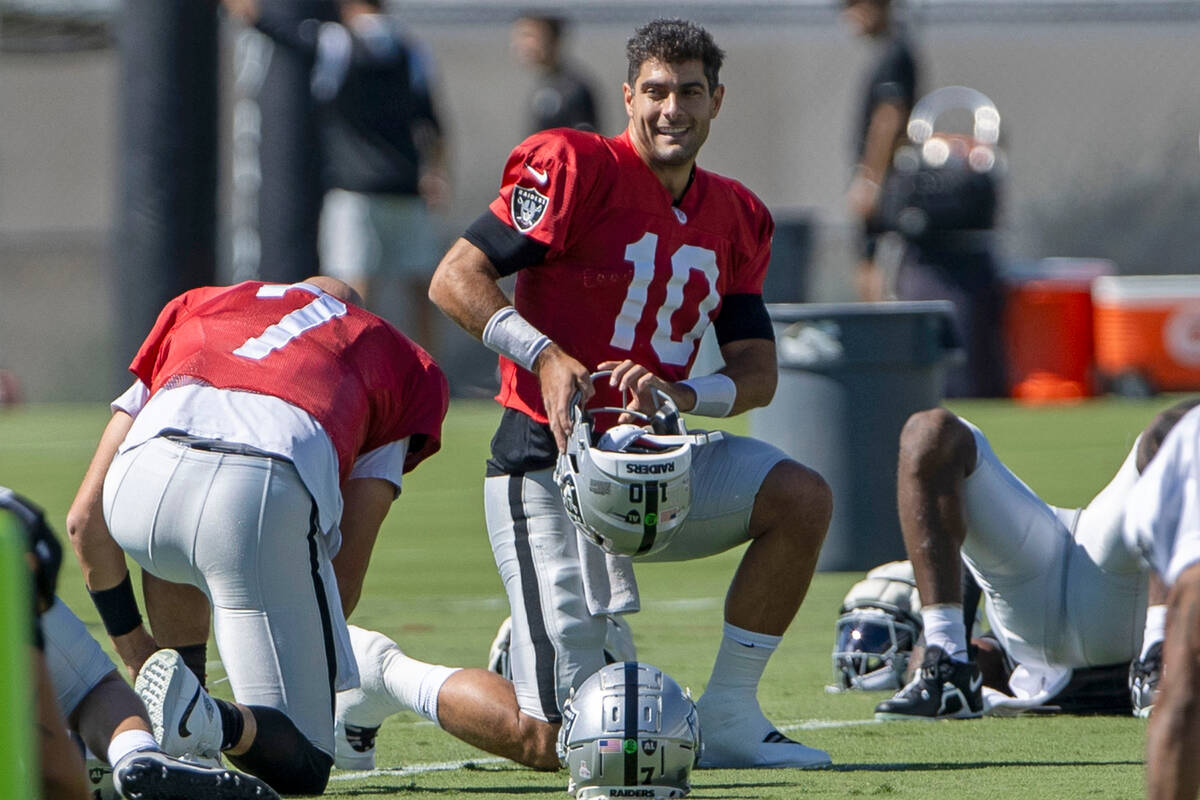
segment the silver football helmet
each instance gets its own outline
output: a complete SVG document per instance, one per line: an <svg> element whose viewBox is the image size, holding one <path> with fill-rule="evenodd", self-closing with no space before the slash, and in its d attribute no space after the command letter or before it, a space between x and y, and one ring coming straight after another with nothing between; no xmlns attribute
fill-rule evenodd
<svg viewBox="0 0 1200 800"><path fill-rule="evenodd" d="M558 738L557 753L570 775L567 792L578 800L607 800L620 797L681 798L690 791L689 775L700 756L702 747L697 709L688 692L658 668L641 662L628 661L607 665L586 679L568 698L563 707L563 721Z"/></svg>
<svg viewBox="0 0 1200 800"><path fill-rule="evenodd" d="M892 690L901 688L913 648L922 631L921 607L911 564L908 560L885 563L870 570L864 579L854 585L844 599L835 630L835 643L832 654L835 684L838 689Z"/></svg>
<svg viewBox="0 0 1200 800"><path fill-rule="evenodd" d="M720 433L689 434L673 401L665 393L655 392L660 408L652 415L615 407L584 409L577 396L571 407L572 427L566 453L559 456L554 475L561 492L566 513L581 531L604 550L619 555L647 555L663 549L683 524L691 507L691 465L694 446L720 438ZM601 434L596 431L595 414L629 414L643 425L619 424ZM610 373L599 372L592 375L593 380Z"/></svg>

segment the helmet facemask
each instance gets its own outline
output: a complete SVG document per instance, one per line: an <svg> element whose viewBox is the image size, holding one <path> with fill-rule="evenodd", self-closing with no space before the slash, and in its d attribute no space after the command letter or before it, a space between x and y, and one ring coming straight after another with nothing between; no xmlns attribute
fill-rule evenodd
<svg viewBox="0 0 1200 800"><path fill-rule="evenodd" d="M859 608L842 615L837 621L835 646L833 653L835 680L840 689L893 690L902 688L909 658L921 630L911 622L903 620L882 609Z"/></svg>
<svg viewBox="0 0 1200 800"><path fill-rule="evenodd" d="M571 407L572 426L566 453L559 455L554 477L560 489L567 515L588 538L607 552L622 555L647 555L663 549L683 524L691 506L691 466L694 447L717 437L712 434L688 434L674 402L664 393L655 392L660 405L653 416L623 408L607 407L584 410L577 395ZM618 424L600 433L595 421L598 414L628 415L642 424ZM608 374L596 373L592 379Z"/></svg>
<svg viewBox="0 0 1200 800"><path fill-rule="evenodd" d="M863 579L853 585L843 601L835 629L835 642L832 654L835 689L894 690L903 687L910 656L922 632L921 604L910 561L887 562L870 570Z"/></svg>

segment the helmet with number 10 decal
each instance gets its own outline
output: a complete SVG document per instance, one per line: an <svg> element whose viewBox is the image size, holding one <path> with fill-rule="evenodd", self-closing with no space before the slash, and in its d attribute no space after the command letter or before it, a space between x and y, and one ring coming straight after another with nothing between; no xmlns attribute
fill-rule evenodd
<svg viewBox="0 0 1200 800"><path fill-rule="evenodd" d="M616 407L584 409L577 396L571 407L572 426L566 453L559 456L554 475L563 497L565 510L574 523L587 537L608 552L621 555L647 555L662 550L681 527L691 507L691 466L695 446L720 438L720 434L688 434L673 401L662 392L654 392L660 406L653 415ZM645 423L641 425L621 424L597 435L594 415L601 413L627 414ZM593 380L609 373L599 372L592 375Z"/></svg>

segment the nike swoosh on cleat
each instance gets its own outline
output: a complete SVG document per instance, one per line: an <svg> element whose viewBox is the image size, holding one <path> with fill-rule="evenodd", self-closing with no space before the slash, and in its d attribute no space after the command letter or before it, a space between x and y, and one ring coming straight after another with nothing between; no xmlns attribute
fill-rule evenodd
<svg viewBox="0 0 1200 800"><path fill-rule="evenodd" d="M982 675L981 673L969 679L969 687L972 692L978 691L982 684Z"/></svg>
<svg viewBox="0 0 1200 800"><path fill-rule="evenodd" d="M183 737L188 737L193 734L187 728L186 723L199 698L202 688L198 686L193 696L186 707L184 712L179 721L178 726L178 734Z"/></svg>
<svg viewBox="0 0 1200 800"><path fill-rule="evenodd" d="M538 170L526 163L525 169L532 175L539 185L545 185L548 180L548 175L546 171L542 170Z"/></svg>

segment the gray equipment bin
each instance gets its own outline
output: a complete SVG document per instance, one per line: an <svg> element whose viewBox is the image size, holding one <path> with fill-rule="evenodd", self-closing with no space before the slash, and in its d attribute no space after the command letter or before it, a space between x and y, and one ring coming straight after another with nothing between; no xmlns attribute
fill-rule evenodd
<svg viewBox="0 0 1200 800"><path fill-rule="evenodd" d="M827 304L768 304L777 339L780 381L772 404L750 412L751 435L775 444L795 459L818 471L833 489L834 509L830 529L818 561L818 569L828 571L865 570L883 562L906 558L897 515L896 478L899 433L908 417L916 411L937 406L943 398L946 366L961 355L952 329L953 305L946 301Z"/></svg>

